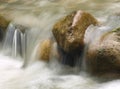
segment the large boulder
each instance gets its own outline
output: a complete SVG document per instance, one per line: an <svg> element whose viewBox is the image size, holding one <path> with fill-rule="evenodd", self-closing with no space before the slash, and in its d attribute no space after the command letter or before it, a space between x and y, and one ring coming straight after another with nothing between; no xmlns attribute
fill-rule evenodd
<svg viewBox="0 0 120 89"><path fill-rule="evenodd" d="M89 45L86 56L86 62L87 70L93 75L99 76L114 77L119 76L120 78L120 28L113 30L106 33L102 35L102 37Z"/></svg>
<svg viewBox="0 0 120 89"><path fill-rule="evenodd" d="M75 12L74 12L66 16L57 22L54 26L52 31L55 38L59 47L63 49L62 50L68 53L78 50L79 50L83 49L84 45L84 42L83 42L85 30L86 30L88 26L92 24L95 25L98 23L96 19L90 14L86 12L80 10Z"/></svg>

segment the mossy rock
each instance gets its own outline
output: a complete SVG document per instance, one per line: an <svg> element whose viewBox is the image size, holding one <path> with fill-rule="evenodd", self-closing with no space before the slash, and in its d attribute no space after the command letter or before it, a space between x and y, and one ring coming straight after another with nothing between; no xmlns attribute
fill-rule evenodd
<svg viewBox="0 0 120 89"><path fill-rule="evenodd" d="M93 75L101 76L108 75L112 74L113 75L117 77L118 77L118 74L120 78L120 76L120 28L118 28L116 29L102 35L104 36L100 37L102 38L96 41L98 42L91 43L89 47L88 48L86 56L86 65L87 71L88 71ZM111 77L112 79L112 76Z"/></svg>
<svg viewBox="0 0 120 89"><path fill-rule="evenodd" d="M72 12L72 13L59 20L54 26L52 30L54 36L57 42L58 46L64 50L65 52L69 53L74 51L79 50L84 48L84 40L83 42L84 36L85 30L86 30L88 26L92 24L95 25L98 23L96 19L90 14L86 12L80 10L78 11Z"/></svg>

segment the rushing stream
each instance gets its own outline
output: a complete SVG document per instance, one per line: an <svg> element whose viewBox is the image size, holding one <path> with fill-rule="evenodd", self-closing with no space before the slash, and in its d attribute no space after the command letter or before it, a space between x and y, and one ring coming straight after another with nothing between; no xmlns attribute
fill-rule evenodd
<svg viewBox="0 0 120 89"><path fill-rule="evenodd" d="M0 14L4 15L7 19L11 19L13 23L20 24L26 27L28 27L26 31L25 30L26 35L17 28L18 27L11 26L12 24L8 27L8 32L10 32L6 37L5 39L4 46L1 50L0 55L0 89L120 89L120 79L106 82L100 82L96 79L89 76L86 72L82 71L79 72L77 68L64 67L59 63L58 63L57 59L51 59L50 63L45 63L40 61L36 61L38 60L33 57L36 53L36 48L39 43L43 40L52 36L51 30L56 21L60 18L66 15L75 10L79 10L79 9L87 11L92 14L99 20L102 22L105 22L106 26L101 27L96 30L103 29L103 32L111 28L116 28L114 27L120 26L120 18L115 17L111 18L106 22L108 16L113 13L115 12L119 12L120 6L120 1L118 0L28 0L30 1L24 0L0 0ZM92 39L91 35L88 34L91 32L86 32L86 37L85 41L87 42ZM94 29L98 27L93 27L91 26L87 29ZM102 32L95 32L93 33L98 33L95 35L100 35ZM26 65L26 68L22 68L23 65ZM14 31L10 30L10 28L14 29ZM18 53L20 56L18 56L17 55ZM20 57L21 55L22 55L22 58Z"/></svg>

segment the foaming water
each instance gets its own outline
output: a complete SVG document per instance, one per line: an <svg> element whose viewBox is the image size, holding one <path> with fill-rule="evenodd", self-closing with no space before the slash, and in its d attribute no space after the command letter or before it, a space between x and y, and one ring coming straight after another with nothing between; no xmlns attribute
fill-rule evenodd
<svg viewBox="0 0 120 89"><path fill-rule="evenodd" d="M64 67L64 70L63 67L61 65L56 62L52 63L55 65L48 64L43 62L36 62L34 63L30 66L24 69L21 68L22 62L17 60L10 57L5 56L1 54L0 55L0 89L115 89L113 88L119 89L120 87L120 85L119 87L120 80L115 80L107 82L102 83L98 82L94 79L90 77L83 72L79 72L78 74L73 74L73 69L68 67Z"/></svg>
<svg viewBox="0 0 120 89"><path fill-rule="evenodd" d="M0 60L0 80L0 89L88 89L89 86L89 89L93 89L95 88L97 84L91 79L87 77L82 75L78 75L72 74L72 68L67 68L63 70L61 66L59 64L55 63L53 63L59 65L55 67L53 65L49 66L51 65L41 62L37 62L33 64L27 68L26 69L22 69L21 66L22 62L20 61L15 60L12 58L1 55L0 54L0 58L3 58L1 59Z"/></svg>

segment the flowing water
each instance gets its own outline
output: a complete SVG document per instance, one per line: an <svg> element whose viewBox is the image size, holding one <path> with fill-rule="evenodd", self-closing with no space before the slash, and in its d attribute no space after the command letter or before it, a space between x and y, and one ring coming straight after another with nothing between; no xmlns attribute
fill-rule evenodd
<svg viewBox="0 0 120 89"><path fill-rule="evenodd" d="M120 1L118 0L28 0L30 1L24 0L0 0L0 14L4 15L7 19L11 19L13 24L14 23L19 24L29 28L25 31L25 34L19 30L19 26L18 28L14 27L14 25L10 24L5 40L3 49L1 49L0 56L0 89L112 89L117 88L115 89L120 89L120 79L106 82L98 82L98 80L94 78L93 78L86 73L82 71L78 72L76 68L65 67L61 65L61 64L57 62L57 59L52 58L50 62L51 63L45 63L37 60L34 56L36 53L35 48L36 50L37 45L43 40L48 38L52 36L51 30L55 22L60 18L66 15L75 10L79 10L79 9L87 11L94 15L97 19L104 23L104 25L100 27L96 27L90 26L87 31L85 35L85 41L86 43L90 41L91 42L94 37L89 34L93 32L96 37L102 33L117 27L120 26L120 18L116 16L111 17L107 20L108 15L113 14L111 13L119 12L120 5ZM21 57L13 57L18 54L22 55L22 59ZM23 64L27 65L26 68L22 68ZM97 28L97 32L93 30Z"/></svg>

